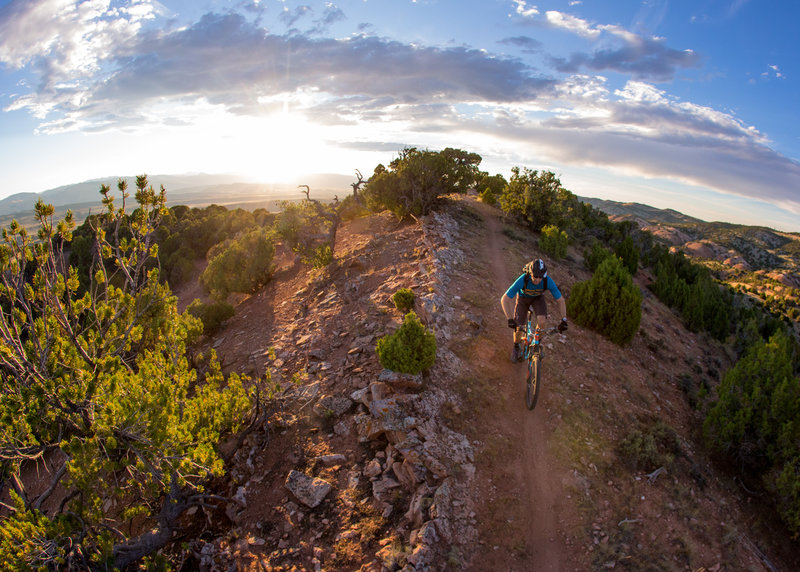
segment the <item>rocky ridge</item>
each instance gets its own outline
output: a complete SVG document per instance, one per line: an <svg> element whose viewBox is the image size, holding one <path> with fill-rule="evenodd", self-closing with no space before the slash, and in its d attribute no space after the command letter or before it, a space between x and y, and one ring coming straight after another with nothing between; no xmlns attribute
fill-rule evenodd
<svg viewBox="0 0 800 572"><path fill-rule="evenodd" d="M447 387L457 382L462 361L446 347L456 332L477 332L481 327L481 318L462 312L444 297L452 267L465 257L454 239L459 227L449 214L437 213L423 218L420 225L399 224L387 215L370 218L364 236L359 238L358 221L354 224L337 268L319 272L304 285L301 277L282 284L284 288L300 285L292 295L276 303L270 327L258 332L240 332L234 322L214 341L208 340L206 349L216 348L228 370L257 376L266 370L280 387L280 398L312 413L310 423L297 414L274 415L263 432L253 433L235 455L229 492L239 503L226 514L235 533L197 543L193 550L208 571L232 562L254 565L257 561L276 571L289 562L301 569L356 569L373 569L402 564L405 571L438 569L456 554L465 559L477 536L470 492L475 471L473 447L466 437L441 424L442 408L454 399ZM377 338L396 329L402 318L390 300L398 288L411 288L416 294L416 310L425 325L437 333L437 362L424 376L399 374L380 368L374 349ZM358 512L358 505L370 504L372 518L395 523L390 537L369 539L358 527L358 518L346 524L341 515ZM275 440L283 440L293 469L278 461L265 472L264 456L275 449ZM239 307L244 314L270 305L273 293L264 293ZM325 438L313 445L296 441L305 430ZM266 509L260 502L273 499L279 491L278 505ZM390 256L381 248L388 239L393 242ZM264 523L284 514L282 525ZM314 518L315 509L331 516ZM342 545L351 544L349 557Z"/></svg>

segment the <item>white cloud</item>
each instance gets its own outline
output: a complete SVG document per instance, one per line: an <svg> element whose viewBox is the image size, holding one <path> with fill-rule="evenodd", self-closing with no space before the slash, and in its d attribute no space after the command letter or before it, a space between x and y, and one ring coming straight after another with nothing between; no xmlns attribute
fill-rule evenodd
<svg viewBox="0 0 800 572"><path fill-rule="evenodd" d="M600 30L596 29L587 21L568 14L556 11L547 11L545 15L548 22L552 27L563 29L576 34L582 37L592 39L597 39L600 34Z"/></svg>
<svg viewBox="0 0 800 572"><path fill-rule="evenodd" d="M538 15L539 11L537 7L533 6L528 6L526 0L513 0L516 5L516 13L521 16L525 18L529 18Z"/></svg>

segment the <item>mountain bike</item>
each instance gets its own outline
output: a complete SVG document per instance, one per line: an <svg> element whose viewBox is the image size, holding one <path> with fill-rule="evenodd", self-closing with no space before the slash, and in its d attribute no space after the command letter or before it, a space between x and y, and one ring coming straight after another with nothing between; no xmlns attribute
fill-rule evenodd
<svg viewBox="0 0 800 572"><path fill-rule="evenodd" d="M544 328L534 327L529 317L527 323L526 330L526 334L521 342L521 350L523 358L527 361L528 367L528 373L526 381L526 405L529 410L533 410L538 400L542 377L542 361L544 357L544 352L541 340L546 336L558 331L557 327Z"/></svg>

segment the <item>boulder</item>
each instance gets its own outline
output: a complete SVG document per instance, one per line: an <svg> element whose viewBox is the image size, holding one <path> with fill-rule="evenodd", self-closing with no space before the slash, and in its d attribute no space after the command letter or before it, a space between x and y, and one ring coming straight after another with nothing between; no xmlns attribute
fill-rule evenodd
<svg viewBox="0 0 800 572"><path fill-rule="evenodd" d="M320 504L332 489L332 485L324 480L317 478L311 477L293 469L286 478L285 486L298 500L310 508L314 508Z"/></svg>
<svg viewBox="0 0 800 572"><path fill-rule="evenodd" d="M395 372L385 368L378 377L378 382L385 384L395 390L404 390L419 391L423 389L423 378L420 373L415 375Z"/></svg>
<svg viewBox="0 0 800 572"><path fill-rule="evenodd" d="M314 404L313 409L314 413L321 417L326 417L331 415L335 418L339 418L350 410L353 405L353 401L349 398L345 396L324 395Z"/></svg>

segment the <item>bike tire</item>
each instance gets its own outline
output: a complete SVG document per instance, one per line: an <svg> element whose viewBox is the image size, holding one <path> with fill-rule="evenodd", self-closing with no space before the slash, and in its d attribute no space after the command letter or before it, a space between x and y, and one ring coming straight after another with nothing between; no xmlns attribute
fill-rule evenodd
<svg viewBox="0 0 800 572"><path fill-rule="evenodd" d="M526 405L529 410L533 410L537 404L539 393L541 377L541 366L540 357L537 355L533 355L529 360L528 376L526 382Z"/></svg>

